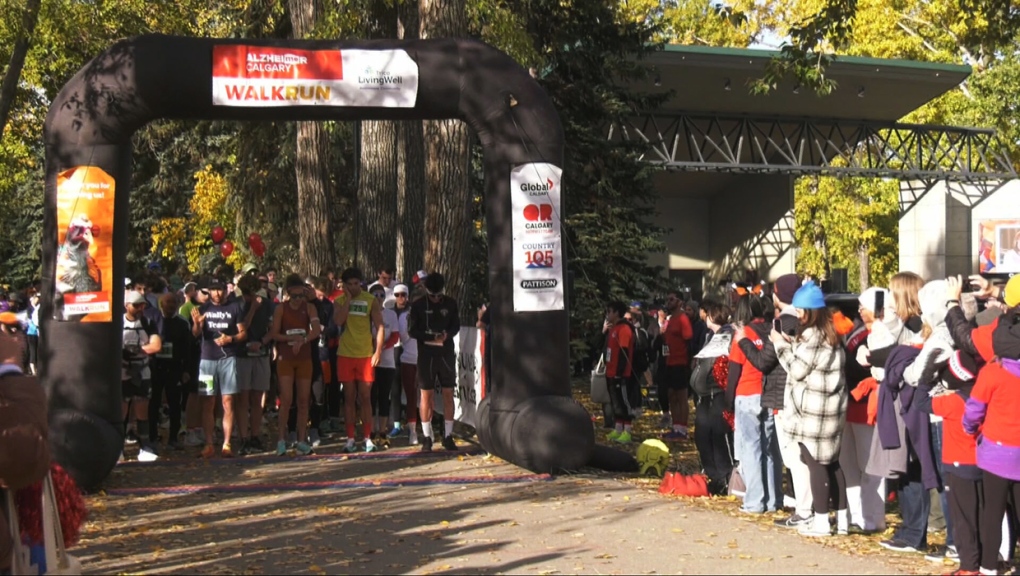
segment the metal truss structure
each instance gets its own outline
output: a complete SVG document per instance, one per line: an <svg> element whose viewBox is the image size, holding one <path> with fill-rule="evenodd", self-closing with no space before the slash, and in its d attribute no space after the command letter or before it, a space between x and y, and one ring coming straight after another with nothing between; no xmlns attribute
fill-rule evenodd
<svg viewBox="0 0 1020 576"><path fill-rule="evenodd" d="M948 182L954 196L971 206L981 201L1017 174L994 130L877 122L784 118L760 118L679 113L644 114L609 126L609 138L635 142L643 147L642 159L672 170L801 175L816 174L837 176L890 178L901 181L901 214L908 211L940 181Z"/></svg>
<svg viewBox="0 0 1020 576"><path fill-rule="evenodd" d="M731 279L734 275L743 270L749 270L754 278L765 278L773 265L795 246L795 224L793 210L786 212L774 226L733 247L718 264L706 271L705 286L715 290L723 281Z"/></svg>

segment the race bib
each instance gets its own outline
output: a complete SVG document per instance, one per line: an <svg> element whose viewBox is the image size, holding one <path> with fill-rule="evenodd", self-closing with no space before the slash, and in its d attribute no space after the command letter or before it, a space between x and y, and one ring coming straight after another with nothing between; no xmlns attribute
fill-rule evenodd
<svg viewBox="0 0 1020 576"><path fill-rule="evenodd" d="M249 342L246 346L248 356L253 357L258 357L265 356L267 352L265 346L260 346L258 342Z"/></svg>
<svg viewBox="0 0 1020 576"><path fill-rule="evenodd" d="M607 364L611 362L612 355L611 348L607 348L605 352L605 360Z"/></svg>
<svg viewBox="0 0 1020 576"><path fill-rule="evenodd" d="M155 358L162 359L173 359L173 343L169 342L164 342L161 347L160 351L155 354Z"/></svg>
<svg viewBox="0 0 1020 576"><path fill-rule="evenodd" d="M286 331L286 336L300 336L304 337L307 333L307 331L303 329L290 329Z"/></svg>
<svg viewBox="0 0 1020 576"><path fill-rule="evenodd" d="M667 358L670 354L670 350L668 345L663 345L662 348L662 355Z"/></svg>
<svg viewBox="0 0 1020 576"><path fill-rule="evenodd" d="M199 376L200 390L205 389L205 395L212 395L215 393L214 380L214 376L210 374L204 374Z"/></svg>

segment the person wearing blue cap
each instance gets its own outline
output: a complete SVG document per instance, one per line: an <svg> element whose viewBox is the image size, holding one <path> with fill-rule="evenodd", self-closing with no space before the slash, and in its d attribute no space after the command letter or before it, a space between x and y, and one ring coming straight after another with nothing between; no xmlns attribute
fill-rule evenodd
<svg viewBox="0 0 1020 576"><path fill-rule="evenodd" d="M835 504L837 515L837 534L846 534L849 527L845 478L839 464L839 455L845 421L848 398L844 369L845 354L820 287L808 281L795 292L791 305L798 311L799 325L795 336L789 336L775 330L770 333L780 364L786 369L789 379L785 390L783 427L786 433L799 445L802 459L809 469L814 517L798 529L805 536L830 536L831 530L828 513L831 498Z"/></svg>

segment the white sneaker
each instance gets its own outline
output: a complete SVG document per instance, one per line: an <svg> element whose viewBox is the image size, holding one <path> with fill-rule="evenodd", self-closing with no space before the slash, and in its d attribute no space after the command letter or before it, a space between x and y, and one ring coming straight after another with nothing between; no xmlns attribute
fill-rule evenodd
<svg viewBox="0 0 1020 576"><path fill-rule="evenodd" d="M831 536L831 527L827 514L815 514L810 522L808 522L798 528L798 531L801 535L811 537L827 537Z"/></svg>
<svg viewBox="0 0 1020 576"><path fill-rule="evenodd" d="M310 444L313 448L321 446L321 440L318 429L312 428L309 433L309 438Z"/></svg>
<svg viewBox="0 0 1020 576"><path fill-rule="evenodd" d="M150 462L158 460L159 456L153 452L146 448L139 449L138 457L138 461L143 462Z"/></svg>
<svg viewBox="0 0 1020 576"><path fill-rule="evenodd" d="M409 433L409 440L408 445L418 445L419 443L418 437L415 429L413 427Z"/></svg>
<svg viewBox="0 0 1020 576"><path fill-rule="evenodd" d="M192 447L204 446L204 434L201 432L193 430L187 431L187 433L183 443L185 446Z"/></svg>

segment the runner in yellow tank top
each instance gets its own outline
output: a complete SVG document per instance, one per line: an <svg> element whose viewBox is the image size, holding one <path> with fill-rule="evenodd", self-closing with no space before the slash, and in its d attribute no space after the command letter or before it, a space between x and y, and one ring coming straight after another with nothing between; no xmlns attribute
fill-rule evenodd
<svg viewBox="0 0 1020 576"><path fill-rule="evenodd" d="M380 312L377 301L370 293L362 291L355 297L346 292L336 300L335 305L339 307L349 302L349 311L344 330L339 339L338 355L348 358L369 358L373 356L372 319L372 314Z"/></svg>
<svg viewBox="0 0 1020 576"><path fill-rule="evenodd" d="M371 294L362 291L361 283L362 275L358 268L348 268L341 275L345 293L335 300L334 323L343 329L339 344L337 365L338 381L342 384L345 403L345 420L347 435L345 451L352 453L355 449L356 418L360 414L365 441L365 452L372 452L376 448L371 439L372 425L371 388L374 381L374 368L379 362L384 342L384 325L379 305ZM356 413L356 403L361 407Z"/></svg>

